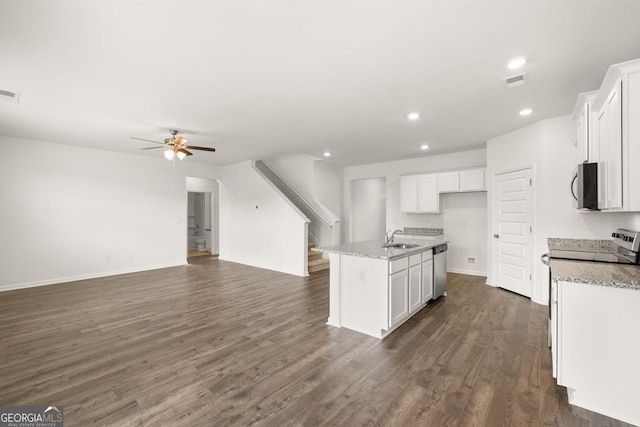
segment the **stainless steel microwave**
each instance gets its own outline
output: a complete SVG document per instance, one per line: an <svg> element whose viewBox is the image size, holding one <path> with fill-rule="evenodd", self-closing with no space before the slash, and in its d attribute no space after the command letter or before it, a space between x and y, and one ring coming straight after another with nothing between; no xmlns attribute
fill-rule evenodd
<svg viewBox="0 0 640 427"><path fill-rule="evenodd" d="M595 163L586 163L578 164L577 170L573 178L571 186L572 193L574 198L577 202L577 208L583 210L598 210L598 164L594 162Z"/></svg>

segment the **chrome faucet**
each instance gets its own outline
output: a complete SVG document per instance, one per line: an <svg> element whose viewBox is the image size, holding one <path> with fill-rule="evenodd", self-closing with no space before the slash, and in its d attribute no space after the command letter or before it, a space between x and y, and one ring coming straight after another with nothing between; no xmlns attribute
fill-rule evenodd
<svg viewBox="0 0 640 427"><path fill-rule="evenodd" d="M396 230L392 232L390 236L389 237L389 232L390 234L391 230L389 230L385 233L384 244L389 244L393 242L394 237L396 233L401 232L404 230L397 229Z"/></svg>

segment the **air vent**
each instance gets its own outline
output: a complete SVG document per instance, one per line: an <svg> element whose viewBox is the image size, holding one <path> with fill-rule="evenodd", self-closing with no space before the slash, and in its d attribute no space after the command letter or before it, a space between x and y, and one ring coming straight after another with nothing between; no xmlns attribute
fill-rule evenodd
<svg viewBox="0 0 640 427"><path fill-rule="evenodd" d="M19 100L19 93L9 91L0 89L0 99L1 99L14 102L18 102Z"/></svg>
<svg viewBox="0 0 640 427"><path fill-rule="evenodd" d="M508 88L511 88L523 85L525 84L525 77L526 73L522 73L522 74L517 75L503 79L506 83Z"/></svg>

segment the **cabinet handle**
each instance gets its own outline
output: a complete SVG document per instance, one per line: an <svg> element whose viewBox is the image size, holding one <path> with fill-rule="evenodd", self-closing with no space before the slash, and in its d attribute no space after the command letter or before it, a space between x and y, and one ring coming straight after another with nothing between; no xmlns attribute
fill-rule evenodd
<svg viewBox="0 0 640 427"><path fill-rule="evenodd" d="M499 234L494 234L493 237L495 238L499 238Z"/></svg>

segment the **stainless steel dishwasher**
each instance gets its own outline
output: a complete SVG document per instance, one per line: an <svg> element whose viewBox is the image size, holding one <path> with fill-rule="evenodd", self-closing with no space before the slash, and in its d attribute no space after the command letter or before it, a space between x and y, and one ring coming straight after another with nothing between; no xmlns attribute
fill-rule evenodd
<svg viewBox="0 0 640 427"><path fill-rule="evenodd" d="M433 255L434 263L433 261L434 275L434 291L433 300L443 295L446 295L446 284L447 280L446 269L446 252L448 248L447 244L437 246L433 248Z"/></svg>

